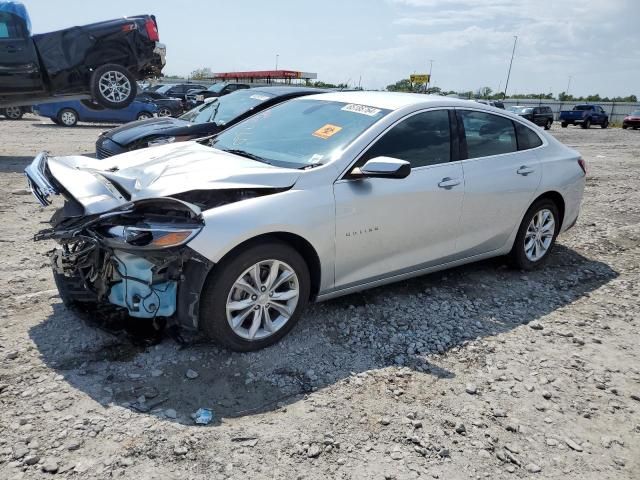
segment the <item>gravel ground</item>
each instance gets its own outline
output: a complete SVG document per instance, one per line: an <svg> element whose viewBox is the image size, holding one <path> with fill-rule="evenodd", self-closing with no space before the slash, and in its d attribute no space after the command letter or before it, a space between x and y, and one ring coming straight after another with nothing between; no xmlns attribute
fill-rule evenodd
<svg viewBox="0 0 640 480"><path fill-rule="evenodd" d="M498 259L423 277L312 306L292 333L276 346L250 355L231 353L196 339L186 347L169 338L147 347L122 335L115 336L86 324L64 308L56 294L46 255L52 244L31 242L31 237L49 217L26 192L22 169L40 149L57 154L89 153L102 126L81 126L69 130L31 116L17 122L0 121L0 244L3 249L0 280L0 479L68 478L203 479L343 478L366 479L465 478L640 479L640 132L553 127L552 133L565 143L580 150L590 166L584 209L577 226L562 236L546 268L527 274L509 269ZM200 407L213 409L214 421L208 426L195 425L191 415Z"/></svg>

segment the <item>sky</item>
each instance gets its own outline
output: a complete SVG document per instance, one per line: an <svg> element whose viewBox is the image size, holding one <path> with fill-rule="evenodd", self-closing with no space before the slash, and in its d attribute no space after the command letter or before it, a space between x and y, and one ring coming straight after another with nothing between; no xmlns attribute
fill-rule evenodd
<svg viewBox="0 0 640 480"><path fill-rule="evenodd" d="M156 15L162 42L167 45L167 64L163 73L187 75L196 68L210 67L214 72L273 69L279 55L279 68L318 73L318 80L379 89L413 73L428 73L432 65L432 84L446 90L465 91L487 86L495 90L504 89L515 35L518 39L507 93L558 93L566 90L570 80L569 94L580 95L598 93L602 96L640 95L640 56L637 49L640 42L640 0L325 0L312 2L307 0L235 0L217 1L195 0L112 0L105 2L82 0L22 0L30 14L35 34L122 16L148 13Z"/></svg>

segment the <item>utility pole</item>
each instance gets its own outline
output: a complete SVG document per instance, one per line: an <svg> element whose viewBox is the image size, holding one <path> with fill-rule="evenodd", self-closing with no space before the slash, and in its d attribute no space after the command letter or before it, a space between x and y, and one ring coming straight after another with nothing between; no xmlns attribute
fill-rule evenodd
<svg viewBox="0 0 640 480"><path fill-rule="evenodd" d="M569 90L572 78L571 74L568 78L568 82L567 87L565 94L568 98L569 94Z"/></svg>
<svg viewBox="0 0 640 480"><path fill-rule="evenodd" d="M510 75L511 70L517 42L518 36L514 36L514 43L513 47L512 54L509 66L508 73L505 85L505 90L503 96L503 101L506 97L508 86Z"/></svg>
<svg viewBox="0 0 640 480"><path fill-rule="evenodd" d="M279 54L276 54L275 69L276 70L278 70L278 66Z"/></svg>
<svg viewBox="0 0 640 480"><path fill-rule="evenodd" d="M432 72L433 60L429 60L430 64L429 75L429 81L427 83L427 88L428 90L431 84L431 78Z"/></svg>

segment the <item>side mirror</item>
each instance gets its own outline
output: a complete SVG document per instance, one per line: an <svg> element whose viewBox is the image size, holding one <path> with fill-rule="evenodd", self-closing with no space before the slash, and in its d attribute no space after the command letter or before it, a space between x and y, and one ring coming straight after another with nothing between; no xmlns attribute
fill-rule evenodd
<svg viewBox="0 0 640 480"><path fill-rule="evenodd" d="M409 162L389 157L377 157L367 161L364 166L359 169L359 172L352 172L370 178L391 178L400 179L405 178L411 173L411 166Z"/></svg>

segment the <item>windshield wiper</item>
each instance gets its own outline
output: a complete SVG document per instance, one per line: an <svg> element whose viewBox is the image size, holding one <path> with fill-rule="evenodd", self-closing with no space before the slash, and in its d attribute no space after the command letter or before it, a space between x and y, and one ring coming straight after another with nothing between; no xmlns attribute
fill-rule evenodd
<svg viewBox="0 0 640 480"><path fill-rule="evenodd" d="M273 165L271 162L264 158L246 151L241 149L223 149L221 150L230 153L261 162L266 164Z"/></svg>

